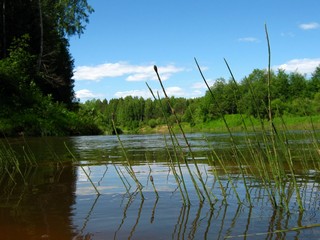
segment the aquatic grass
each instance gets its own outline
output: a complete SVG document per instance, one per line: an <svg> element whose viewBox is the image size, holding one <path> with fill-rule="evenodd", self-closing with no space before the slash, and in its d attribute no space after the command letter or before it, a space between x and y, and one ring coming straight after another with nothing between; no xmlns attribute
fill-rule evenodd
<svg viewBox="0 0 320 240"><path fill-rule="evenodd" d="M129 159L127 155L123 144L117 130L114 120L112 118L112 124L115 134L117 137L118 141L120 145L125 158L127 164L126 169L129 174L136 184L137 188L139 191L141 198L144 199L144 195L142 191L143 187L141 183L138 179L131 164Z"/></svg>
<svg viewBox="0 0 320 240"><path fill-rule="evenodd" d="M139 209L138 210L137 217L135 223L132 228L128 237L128 239L131 239L135 231L137 226L138 226L140 219L143 206L144 202L144 198L141 198L140 201Z"/></svg>
<svg viewBox="0 0 320 240"><path fill-rule="evenodd" d="M223 169L224 173L227 177L229 183L231 183L231 187L237 199L238 203L238 204L242 204L242 202L238 193L232 177L230 175L228 171L225 166L224 162L221 156L218 155L216 151L212 148L211 149L212 154L213 152L213 157L215 157L213 161L215 161L215 160L219 163L219 167L220 167ZM226 187L223 187L218 175L217 174L217 178L222 192L223 198L224 196L223 200L224 202L228 202L227 201L226 197L227 199Z"/></svg>
<svg viewBox="0 0 320 240"><path fill-rule="evenodd" d="M151 214L150 223L153 223L155 218L155 213L156 209L159 199L160 198L156 198L156 199L153 206Z"/></svg>
<svg viewBox="0 0 320 240"><path fill-rule="evenodd" d="M159 198L159 195L156 189L154 182L153 176L151 174L149 178L154 190L155 194L156 194L156 198Z"/></svg>
<svg viewBox="0 0 320 240"><path fill-rule="evenodd" d="M271 137L273 152L273 157L269 157L269 159L274 159L273 165L274 164L276 165L274 169L277 171L276 176L278 181L275 181L278 186L278 188L280 192L280 201L282 202L286 199L281 197L284 195L285 189L283 186L286 184L282 183L282 180L285 175L283 171L280 170L283 169L283 165L281 160L279 157L277 149L279 144L280 143L283 147L282 141L277 141L279 138L278 131L277 131L273 122L272 114L271 101L271 52L269 36L268 31L266 24L265 25L265 33L267 42L268 52L268 60L267 77L268 109L268 115L271 132ZM286 148L287 152L289 158L286 158L289 164L293 179L294 179L295 175L294 175L292 167L291 168L292 161L291 161L289 148ZM286 206L288 211L288 201L286 201ZM298 197L299 206L301 207L300 204L300 198ZM276 146L276 140L278 144ZM297 193L299 197L299 192L297 192Z"/></svg>
<svg viewBox="0 0 320 240"><path fill-rule="evenodd" d="M278 156L277 153L277 148L279 144L280 146L280 150L282 147L282 152L285 152L285 158L290 170L291 175L291 179L295 189L296 194L299 207L300 210L303 211L303 207L300 194L299 186L297 185L296 176L293 166L292 156L287 137L286 135L287 131L284 131L284 141L281 141L277 130L273 122L272 114L271 101L271 87L270 89L271 83L271 52L269 36L267 27L265 24L265 31L268 48L268 71L267 69L268 77L268 106L269 122L270 124L272 141L274 153L276 156L277 161L279 162L281 161ZM289 211L288 207L288 203L289 199L287 199L287 210ZM278 142L276 146L276 141ZM285 126L285 123L282 124ZM285 191L285 189L282 190Z"/></svg>
<svg viewBox="0 0 320 240"><path fill-rule="evenodd" d="M25 146L23 146L24 159L25 159L26 164L34 166L37 166L37 162L36 158L29 145L24 136L23 134L23 139Z"/></svg>
<svg viewBox="0 0 320 240"><path fill-rule="evenodd" d="M138 193L134 193L130 195L129 195L126 205L124 206L122 220L121 218L121 223L119 225L117 229L114 233L114 239L118 239L117 236L118 233L121 229L123 225L124 224L127 217L127 212L129 208L133 202L134 198L135 198L135 194L136 194Z"/></svg>
<svg viewBox="0 0 320 240"><path fill-rule="evenodd" d="M181 123L174 109L171 104L170 99L168 96L164 87L160 76L156 65L154 65L154 70L156 74L162 90L166 99L172 114L175 118L177 124L185 142L185 144L193 161L193 163L195 167L197 175L197 177L200 183L205 194L207 200L211 207L213 207L213 201L211 196L208 191L207 187L203 180L201 172L195 159L194 154L191 148L191 146L182 127ZM199 189L199 187L193 175L190 170L189 165L189 164L186 158L184 158L184 161L187 168L188 168L189 174L194 185L197 191L200 201L203 201L205 198L202 193Z"/></svg>
<svg viewBox="0 0 320 240"><path fill-rule="evenodd" d="M269 134L265 126L264 121L261 116L259 112L257 112L257 117L260 124L261 132L258 132L250 116L249 117L250 122L253 134L255 138L255 143L259 146L255 149L252 145L252 141L247 137L247 146L251 153L252 160L256 164L256 168L259 172L264 184L268 184L264 186L266 186L268 190L268 194L273 205L276 209L278 206L275 190L273 187L273 183L274 179L278 180L280 175L285 175L276 170L282 169L282 167L276 166L278 161L273 161L272 151L269 146ZM251 93L252 100L257 110L259 104L256 95L249 81L249 89ZM234 77L230 67L226 60L225 61L228 69L232 77L233 82L236 83L235 78ZM259 142L258 135L262 133L262 143ZM276 167L271 167L271 172L272 177L270 179L269 171L271 165ZM247 129L244 120L243 125L245 130ZM265 161L267 161L268 168L266 166ZM277 187L275 188L279 190L281 188ZM278 191L280 196L282 194ZM238 85L236 84L237 88L238 90ZM281 184L275 184L280 186Z"/></svg>
<svg viewBox="0 0 320 240"><path fill-rule="evenodd" d="M313 148L311 150L310 148L310 153L313 165L315 169L319 170L320 168L320 139L318 135L317 136L316 126L315 128L313 117L309 116L309 120L310 124L312 127L310 131L309 130L309 135L310 135L312 140L312 144ZM319 131L318 132L319 134Z"/></svg>
<svg viewBox="0 0 320 240"><path fill-rule="evenodd" d="M84 231L86 228L89 221L94 210L100 196L99 193L94 200L85 218L84 217L84 221L80 230L76 237L76 239L82 239L81 236L82 236ZM87 235L86 233L85 239L90 239L91 234L89 232Z"/></svg>
<svg viewBox="0 0 320 240"><path fill-rule="evenodd" d="M190 205L190 200L186 186L184 179L184 175L183 175L181 167L180 162L177 157L177 153L175 147L174 150L174 156L176 160L179 172L179 174L177 173L174 162L171 155L166 137L164 136L166 148L169 158L169 165L172 170L175 180L177 184L182 198L184 203ZM181 186L181 182L182 182L183 188L183 190Z"/></svg>
<svg viewBox="0 0 320 240"><path fill-rule="evenodd" d="M95 185L90 177L90 176L84 168L81 163L79 165L82 171L83 171L87 178L89 182L90 182L97 194L98 195L100 195L100 193L96 186ZM78 161L74 155L65 142L64 143L65 147L71 156L73 161L73 163L78 163Z"/></svg>
<svg viewBox="0 0 320 240"><path fill-rule="evenodd" d="M213 173L214 177L214 181L210 189L211 192L213 192L213 190L215 187L215 183L218 182L219 186L220 190L221 188L221 193L223 197L223 201L226 201L227 195L226 190L224 186L221 181L217 171L216 166L215 167L212 163L211 165L212 167L211 169ZM209 156L208 158L212 158L213 160L213 156Z"/></svg>
<svg viewBox="0 0 320 240"><path fill-rule="evenodd" d="M151 183L154 191L156 195L157 200L159 197L158 191L157 190L155 186L153 177L151 173L152 173L152 170L148 161L147 162L149 169L148 181L149 179ZM147 156L146 159L147 161Z"/></svg>
<svg viewBox="0 0 320 240"><path fill-rule="evenodd" d="M178 156L178 152L177 147L174 147L173 148L174 156L172 156L169 150L168 142L165 136L164 135L165 144L170 161L169 167L170 166L172 170L182 198L184 203L190 205L190 200L185 182L184 177L181 166L180 161ZM160 108L164 117L169 133L170 139L173 147L174 146L175 146L175 142L174 137L176 140L175 134L170 125L167 117L165 113L164 112L164 107L158 92L158 98L156 98L156 97L149 85L146 82L146 84L155 100L159 103L161 107ZM179 172L179 175L176 170L173 159L174 159L177 164ZM181 182L182 182L183 188L182 190L181 186ZM188 168L189 174L190 172L190 168ZM195 187L197 189L198 189L196 185Z"/></svg>
<svg viewBox="0 0 320 240"><path fill-rule="evenodd" d="M245 234L233 235L225 236L225 239L238 238L256 237L268 235L271 235L281 233L285 233L295 231L299 231L308 229L313 228L320 227L320 224L316 224L318 223L314 224L300 226L297 226L285 229L280 229L272 231L266 232L255 233L249 234L250 233Z"/></svg>
<svg viewBox="0 0 320 240"><path fill-rule="evenodd" d="M196 65L201 76L205 84L206 85L211 97L213 100L215 105L216 105L218 113L223 120L228 132L232 146L231 150L232 150L234 157L238 165L241 172L242 178L246 191L246 197L250 205L251 205L251 199L250 194L249 194L246 180L243 166L242 162L240 160L239 156L238 156L240 152L239 151L233 135L229 126L222 111L219 103L216 99L204 75L198 62L196 58L194 58Z"/></svg>
<svg viewBox="0 0 320 240"><path fill-rule="evenodd" d="M0 146L0 167L4 168L9 175L11 179L15 179L13 177L14 173L18 173L22 179L25 184L26 184L25 178L23 173L22 172L22 167L20 163L19 159L16 153L10 145L7 139L6 138L4 143L1 139Z"/></svg>
<svg viewBox="0 0 320 240"><path fill-rule="evenodd" d="M127 193L129 194L130 193L131 185L125 176L120 167L118 167L114 164L113 163L114 169L115 167L116 172L125 188Z"/></svg>
<svg viewBox="0 0 320 240"><path fill-rule="evenodd" d="M279 148L281 149L281 153L283 153L283 156L289 168L290 176L289 183L290 181L293 185L295 189L297 200L299 207L300 210L303 211L303 206L300 194L300 188L296 180L296 175L293 164L293 160L292 153L288 139L288 137L286 133L288 131L284 131L281 141L278 142ZM300 161L305 169L307 169L306 163L305 161L305 157L302 157ZM287 210L288 208L290 198L286 198L287 206ZM283 126L286 130L286 125L284 121Z"/></svg>
<svg viewBox="0 0 320 240"><path fill-rule="evenodd" d="M290 181L295 185L297 200L302 211L301 197L300 199L299 188L295 179L296 175L293 168L292 154L287 142L280 138L288 139L284 130L282 138L279 134L273 121L271 102L271 88L270 88L272 79L271 76L271 51L269 37L267 28L265 24L265 32L267 40L268 50L267 86L268 92L268 105L264 107L268 113L268 119L269 127L267 128L258 111L257 116L260 122L262 132L257 132L254 125L249 117L258 148L253 146L251 139L247 138L247 146L254 164L268 192L268 196L276 209L279 205L277 202L278 200L281 206L284 203L288 211L288 204L290 199L286 195L286 186L285 182ZM206 81L206 80L196 59L195 60L199 71L217 108L229 134L233 148L234 156L240 170L241 174L247 194L247 198L250 204L250 197L246 180L247 170L242 168L243 164L248 165L248 161L243 154L237 147L235 143L227 121L221 111L219 105ZM257 98L253 89L249 81L249 89L251 93L252 101L258 110L260 102ZM227 61L224 59L231 76L232 81L234 82L236 87L234 95L236 101L238 94L238 86L230 67ZM284 170L284 161L289 166L290 176L290 180ZM241 112L240 115L244 130L247 134L247 127ZM261 144L257 137L258 135L262 135L262 142Z"/></svg>
<svg viewBox="0 0 320 240"><path fill-rule="evenodd" d="M262 132L257 132L250 116L249 121L252 126L257 145L252 143L249 137L246 137L246 141L250 154L252 163L247 157L238 147L228 123L224 115L220 109L219 104L215 98L208 84L196 59L195 61L199 71L211 94L217 108L229 134L232 145L233 159L239 167L241 179L244 185L246 193L246 198L250 206L252 206L250 194L249 190L250 186L247 176L254 173L252 169L247 168L250 164L254 163L254 167L257 171L267 192L272 205L276 208L284 205L288 211L288 205L291 198L292 194L287 191L286 186L286 182L292 183L295 188L295 192L301 211L302 209L301 199L299 191L299 186L296 181L296 175L293 168L293 162L291 150L286 147L287 142L283 142L283 136L280 136L273 121L271 105L271 94L270 90L271 80L271 76L270 61L271 57L269 37L266 26L265 29L268 45L268 52L269 56L268 63L268 105L264 107L267 109L270 127L266 128L264 121L258 112L258 119L260 120ZM207 190L207 186L202 174L194 158L194 156L181 124L170 102L163 85L156 66L153 67L156 73L163 92L168 102L166 102L171 110L172 115L175 117L177 125L185 141L188 152L190 154L195 166L197 179L204 190L206 198L212 203L213 201ZM181 154L182 159L186 160L179 142L176 137L171 125L167 123L169 134L172 139L172 143L175 150L177 162L179 162L178 157ZM241 202L236 190L236 187L233 182L235 180L224 167L221 157L212 151L220 166L228 177L239 201ZM193 177L193 173L190 170L188 162L185 162L190 177L194 185L200 201L202 201L204 198L197 183ZM214 169L213 172L216 179L219 183L223 196L226 196L225 188L222 185ZM253 102L258 106L258 101L252 87L249 85ZM245 133L248 133L247 126L244 118L240 112L241 119ZM285 173L284 166L284 161L289 168L290 177ZM176 180L179 187L179 179L183 177L183 173L180 177L174 169L173 174L177 175ZM225 62L232 76L233 81L236 82L226 59ZM188 191L186 189L182 192L180 188L183 197ZM258 135L262 135L262 143L258 139ZM151 88L148 86L149 90L152 92ZM235 95L239 94L235 90ZM159 95L158 100L161 102ZM284 140L286 137L284 132L284 134Z"/></svg>
<svg viewBox="0 0 320 240"><path fill-rule="evenodd" d="M291 151L288 147L287 136L285 131L280 135L276 128L275 124L273 123L272 114L268 115L270 125L267 129L263 121L259 114L257 115L260 120L262 132L255 130L253 122L252 124L254 136L256 142L254 145L248 136L246 139L251 158L254 164L254 169L258 170L259 175L262 180L262 184L265 188L267 192L272 205L276 208L283 205L289 212L289 203L294 192L300 209L303 211L299 189L299 185L296 180L296 174L293 167L293 159ZM227 128L230 134L230 138L233 145L234 160L237 162L241 173L241 178L245 186L247 199L250 205L251 205L249 186L246 179L249 174L255 174L252 170L248 173L248 168L243 168L243 164L249 165L249 161L243 153L243 152L239 150L227 122L222 113L222 117ZM253 89L251 87L253 101L258 105ZM289 167L289 175L285 172L284 163ZM229 178L233 186L233 181L225 168L225 173ZM241 118L244 125L245 132L248 133L242 114ZM220 156L217 156L218 161L220 161L220 165L224 167ZM287 183L294 187L295 191L291 191L292 187L288 188ZM271 105L267 106L268 112L272 111ZM262 136L262 143L258 139L258 135ZM304 168L307 168L307 164L304 164ZM268 85L271 80L269 76ZM303 158L302 163L305 161L305 157ZM270 91L268 96L271 96ZM251 117L249 117L251 123Z"/></svg>

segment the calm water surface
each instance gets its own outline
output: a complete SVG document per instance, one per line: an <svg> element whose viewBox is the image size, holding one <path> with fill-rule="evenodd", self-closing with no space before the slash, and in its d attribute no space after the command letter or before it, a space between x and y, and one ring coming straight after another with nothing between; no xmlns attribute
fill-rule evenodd
<svg viewBox="0 0 320 240"><path fill-rule="evenodd" d="M261 184L261 180L252 174L246 177L251 199L252 207L247 204L244 183L239 176L240 172L233 160L229 134L188 134L188 140L206 185L215 200L212 209L207 201L200 202L184 163L181 166L191 203L189 206L184 203L171 167L169 153L173 156L173 151L169 136L156 135L120 135L127 159L116 136L86 136L62 138L24 138L8 139L12 147L21 157L22 162L26 160L25 153L28 157L37 161L38 167L22 167L20 173L8 174L13 169L2 169L0 197L0 239L161 239L319 239L320 228L293 229L299 227L320 223L319 209L320 203L319 181L320 175L316 168L301 169L300 164L296 163L296 173L300 175L300 187L305 211L298 211L296 196L290 192L290 184L286 185L288 195L292 194L289 206L289 213L282 208L274 208L269 200L267 191ZM302 133L298 133L288 143L301 155L310 155L306 136ZM225 176L221 168L216 168L209 161L212 157L212 149L225 160L225 167L233 174ZM143 198L126 169L128 158L136 175L143 186ZM190 163L191 171L196 172L191 156L182 137L178 136L184 158ZM246 145L243 134L234 134L237 145L246 155ZM226 189L226 197L224 198L221 189L222 184ZM232 187L236 189L242 203L241 205ZM100 193L96 194L89 177ZM256 144L257 139L253 138L252 144ZM158 199L153 187L159 194ZM154 187L149 177L153 178Z"/></svg>

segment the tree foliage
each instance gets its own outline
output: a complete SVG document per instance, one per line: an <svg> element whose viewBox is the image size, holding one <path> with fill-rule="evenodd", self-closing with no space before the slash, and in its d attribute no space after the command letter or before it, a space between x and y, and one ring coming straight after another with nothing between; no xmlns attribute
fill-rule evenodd
<svg viewBox="0 0 320 240"><path fill-rule="evenodd" d="M168 101L172 105L179 120L188 123L193 126L221 118L222 115L235 114L242 114L262 119L268 119L268 103L267 70L256 69L241 81L237 83L232 80L228 81L222 78L217 79L214 84L210 87L213 97L209 91L202 97L194 99L178 98L172 97L168 100L163 98L160 105L159 100L145 99L131 96L117 99L112 99L109 101L91 100L81 104L80 108L85 109L90 109L89 115L95 116L95 122L107 132L112 133L112 127L111 120L114 120L118 127L129 132L133 132L147 126L154 129L157 125L166 124L166 118L169 124L174 124L176 119L172 116ZM316 115L320 114L320 67L318 67L309 79L305 76L295 72L288 74L281 70L271 73L271 103L272 111L274 116L281 116L286 115L293 116Z"/></svg>
<svg viewBox="0 0 320 240"><path fill-rule="evenodd" d="M0 59L4 59L8 57L8 53L11 48L15 46L15 39L19 39L25 36L29 37L29 46L28 53L34 57L32 62L34 71L28 76L33 78L36 84L45 95L50 94L54 100L64 103L70 108L74 100L74 93L73 88L74 84L73 75L73 60L69 52L69 43L66 37L72 35L76 34L80 35L84 31L89 15L93 10L88 4L86 0L62 0L58 1L52 0L0 0L1 6L1 18L0 27L2 34L0 45Z"/></svg>
<svg viewBox="0 0 320 240"><path fill-rule="evenodd" d="M69 43L67 37L71 35L83 33L89 15L94 10L88 5L86 0L62 0L58 1L52 0L0 0L1 7L0 36L0 101L1 106L0 115L0 128L5 121L7 126L11 125L11 131L24 131L31 128L28 122L33 121L33 128L44 129L35 132L46 132L43 126L58 130L61 126L54 127L54 123L69 126L62 119L72 116L65 113L64 107L70 110L76 108L74 92L73 68L74 68L72 56L69 52ZM47 113L47 118L53 117L57 120L45 120L44 113ZM56 115L50 113L54 108L56 111ZM60 123L57 115L61 114ZM13 115L15 117L10 124Z"/></svg>

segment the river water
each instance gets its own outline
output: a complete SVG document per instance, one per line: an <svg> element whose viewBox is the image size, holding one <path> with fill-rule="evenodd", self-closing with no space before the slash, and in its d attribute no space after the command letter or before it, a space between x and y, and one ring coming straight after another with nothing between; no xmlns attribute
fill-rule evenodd
<svg viewBox="0 0 320 240"><path fill-rule="evenodd" d="M187 134L187 140L192 152L180 134L172 143L170 136L157 134L149 135L120 135L121 141L115 136L44 137L40 138L25 138L3 139L17 155L21 162L34 162L38 164L21 164L19 172L12 169L2 169L0 203L0 239L144 239L320 239L319 217L320 200L319 183L320 177L319 166L315 164L312 149L316 148L309 135L299 132L285 143L291 146L296 174L304 210L299 210L297 195L290 183L283 182L288 201L287 207L276 207L271 203L268 190L257 175L245 171L245 178L234 158L229 134ZM250 157L250 151L246 151L248 144L245 139L252 139L253 145L260 141L254 135L245 137L243 133L233 134L233 142L241 152L245 160ZM301 167L299 156L313 160L311 165ZM215 155L221 156L223 167L213 161ZM195 181L199 188L198 194L191 175L196 177ZM175 156L183 161L178 165L175 161ZM198 180L197 170L201 173L202 182ZM252 165L246 164L242 169L250 169ZM186 190L177 183L185 182ZM138 181L143 185L139 191ZM209 193L209 201L204 189ZM230 174L225 175L225 168ZM199 195L204 194L204 201Z"/></svg>

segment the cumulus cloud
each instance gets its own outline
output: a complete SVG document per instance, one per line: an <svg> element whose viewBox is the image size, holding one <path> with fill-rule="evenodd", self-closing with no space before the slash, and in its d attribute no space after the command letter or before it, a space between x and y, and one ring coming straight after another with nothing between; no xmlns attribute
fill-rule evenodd
<svg viewBox="0 0 320 240"><path fill-rule="evenodd" d="M320 27L320 24L316 22L312 22L310 23L304 23L299 25L299 29L300 28L304 30L309 30L316 29Z"/></svg>
<svg viewBox="0 0 320 240"><path fill-rule="evenodd" d="M100 94L96 94L91 91L87 89L82 89L80 90L79 90L75 92L76 98L83 99L81 100L86 99L100 98L104 97Z"/></svg>
<svg viewBox="0 0 320 240"><path fill-rule="evenodd" d="M279 65L273 67L273 69L282 69L289 72L294 72L296 71L302 74L310 74L314 72L315 68L319 66L320 64L320 58L311 59L309 58L305 58L301 59L294 59L287 62L283 64Z"/></svg>
<svg viewBox="0 0 320 240"><path fill-rule="evenodd" d="M238 41L243 42L258 42L258 39L253 37L245 37L243 38L239 38Z"/></svg>
<svg viewBox="0 0 320 240"><path fill-rule="evenodd" d="M178 87L168 87L167 89L166 87L166 92L168 96L180 97L184 97L186 94L182 88Z"/></svg>
<svg viewBox="0 0 320 240"><path fill-rule="evenodd" d="M128 96L136 97L151 98L152 98L152 96L149 90L132 90L128 91L122 91L116 92L114 96L117 98L124 98Z"/></svg>
<svg viewBox="0 0 320 240"><path fill-rule="evenodd" d="M74 77L75 80L84 80L99 81L104 78L119 77L124 76L127 81L137 81L156 80L156 75L153 69L153 65L133 65L126 62L119 62L115 63L107 63L94 66L80 66L75 68ZM163 80L167 80L172 74L183 71L185 69L177 67L173 65L167 65L165 66L159 66L158 70Z"/></svg>
<svg viewBox="0 0 320 240"><path fill-rule="evenodd" d="M136 97L151 98L153 99L151 92L147 89L143 90L138 90L122 91L116 92L114 96L117 98L124 98L128 96ZM174 86L176 87L168 87L165 89L168 96L171 97L171 96L178 97L185 97L186 95L185 91L181 88L179 87ZM153 93L157 96L157 92L159 92L160 97L164 97L162 90L157 89L153 89Z"/></svg>
<svg viewBox="0 0 320 240"><path fill-rule="evenodd" d="M81 89L83 90L79 90L75 92L77 98L93 98L95 96L90 90L86 89Z"/></svg>
<svg viewBox="0 0 320 240"><path fill-rule="evenodd" d="M195 82L192 86L193 89L207 89L207 88L206 84L202 81L203 82ZM212 86L213 85L215 81L210 79L208 79L207 82L209 86Z"/></svg>

